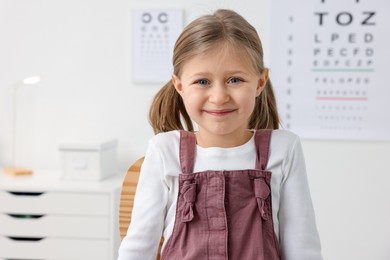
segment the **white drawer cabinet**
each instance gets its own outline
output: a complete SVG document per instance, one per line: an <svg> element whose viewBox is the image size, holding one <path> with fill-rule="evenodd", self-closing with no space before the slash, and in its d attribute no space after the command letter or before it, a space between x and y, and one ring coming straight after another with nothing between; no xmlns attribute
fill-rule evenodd
<svg viewBox="0 0 390 260"><path fill-rule="evenodd" d="M0 173L0 260L12 259L25 260L37 259L44 260L116 260L117 252L120 241L118 223L118 207L122 178L116 177L101 181L61 181L57 177L44 174L29 176L20 176L14 177L6 176Z"/></svg>

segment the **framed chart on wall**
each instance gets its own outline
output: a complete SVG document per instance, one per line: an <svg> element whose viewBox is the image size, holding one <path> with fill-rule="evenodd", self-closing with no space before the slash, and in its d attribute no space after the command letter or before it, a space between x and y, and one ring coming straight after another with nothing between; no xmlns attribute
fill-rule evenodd
<svg viewBox="0 0 390 260"><path fill-rule="evenodd" d="M389 84L390 68L389 48L390 44L390 1L378 0L302 0L296 1L277 0L271 1L270 58L270 74L274 85L283 127L294 131L304 139L363 140L390 140L390 88Z"/></svg>
<svg viewBox="0 0 390 260"><path fill-rule="evenodd" d="M131 14L132 16L132 33L131 37L132 45L132 77L134 82L139 83L166 83L171 77L173 71L172 62L172 55L175 42L183 27L183 11L180 9L134 9Z"/></svg>

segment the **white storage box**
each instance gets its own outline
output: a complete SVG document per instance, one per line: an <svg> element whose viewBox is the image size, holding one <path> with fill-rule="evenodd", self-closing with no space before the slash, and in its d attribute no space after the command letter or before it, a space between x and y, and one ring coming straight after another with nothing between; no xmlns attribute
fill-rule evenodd
<svg viewBox="0 0 390 260"><path fill-rule="evenodd" d="M106 142L80 142L64 143L59 145L60 155L61 153L62 173L62 178L69 180L100 180L108 177L116 173L116 156L117 140L111 140Z"/></svg>

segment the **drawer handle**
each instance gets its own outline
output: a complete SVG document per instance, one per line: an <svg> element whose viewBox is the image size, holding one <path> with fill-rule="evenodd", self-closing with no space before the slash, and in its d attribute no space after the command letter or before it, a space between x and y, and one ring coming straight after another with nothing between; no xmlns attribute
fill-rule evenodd
<svg viewBox="0 0 390 260"><path fill-rule="evenodd" d="M29 241L34 242L39 241L44 239L44 237L18 237L8 236L9 239L17 241Z"/></svg>
<svg viewBox="0 0 390 260"><path fill-rule="evenodd" d="M21 219L37 219L41 218L46 215L42 215L26 214L6 214L9 215L11 217Z"/></svg>
<svg viewBox="0 0 390 260"><path fill-rule="evenodd" d="M8 191L10 194L18 196L39 196L45 193L43 192L20 192Z"/></svg>

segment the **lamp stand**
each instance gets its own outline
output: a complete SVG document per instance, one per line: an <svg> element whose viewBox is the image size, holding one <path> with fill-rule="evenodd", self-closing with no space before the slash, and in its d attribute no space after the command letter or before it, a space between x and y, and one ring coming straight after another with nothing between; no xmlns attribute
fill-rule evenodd
<svg viewBox="0 0 390 260"><path fill-rule="evenodd" d="M26 175L31 175L33 173L32 170L24 168L16 167L5 167L3 170L5 174L13 176Z"/></svg>

